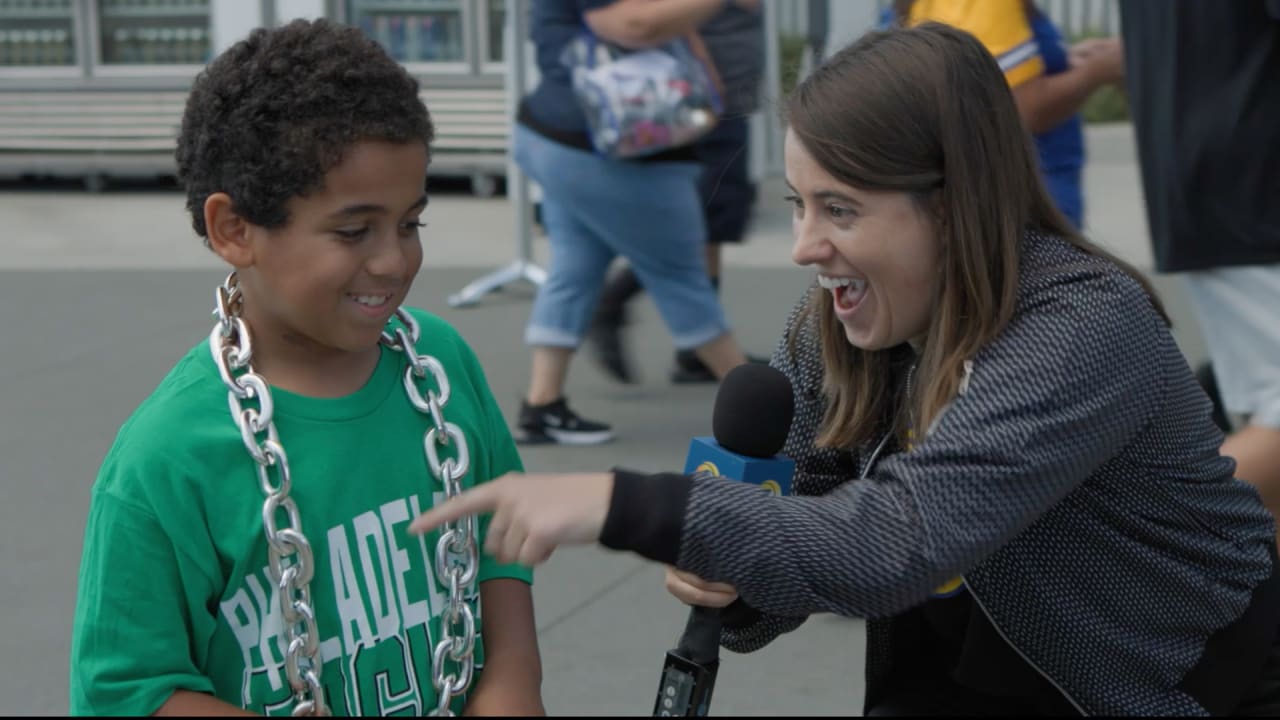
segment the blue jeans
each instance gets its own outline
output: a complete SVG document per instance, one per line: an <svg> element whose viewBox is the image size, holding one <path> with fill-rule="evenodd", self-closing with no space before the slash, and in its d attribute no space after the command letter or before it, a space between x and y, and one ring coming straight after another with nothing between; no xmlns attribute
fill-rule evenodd
<svg viewBox="0 0 1280 720"><path fill-rule="evenodd" d="M728 332L724 313L706 272L704 253L706 230L697 187L700 168L696 163L619 161L563 145L516 123L513 138L514 161L542 190L542 220L550 245L550 262L546 279L535 298L524 338L528 345L577 348L588 330L609 265L618 256L625 257L651 296L678 349L693 349Z"/></svg>

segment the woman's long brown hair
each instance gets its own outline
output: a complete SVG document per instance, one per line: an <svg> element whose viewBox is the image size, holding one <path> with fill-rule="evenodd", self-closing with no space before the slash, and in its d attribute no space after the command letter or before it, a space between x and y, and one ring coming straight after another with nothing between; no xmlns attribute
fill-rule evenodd
<svg viewBox="0 0 1280 720"><path fill-rule="evenodd" d="M940 243L940 288L915 371L914 391L908 397L893 390L889 350L867 351L851 346L833 312L830 292L813 291L808 310L817 321L825 367L826 415L818 444L832 447L853 447L869 439L890 418L896 418L898 432L907 430L906 417L920 435L956 395L966 363L1006 327L1015 309L1023 239L1029 229L1061 237L1088 253L1110 259L1143 284L1156 307L1161 307L1149 283L1135 269L1082 238L1055 206L1044 187L1030 136L1022 125L1008 84L992 55L971 34L937 23L924 23L910 29L899 27L870 32L826 61L801 82L788 99L785 112L790 130L825 171L844 184L863 190L907 192L933 221Z"/></svg>

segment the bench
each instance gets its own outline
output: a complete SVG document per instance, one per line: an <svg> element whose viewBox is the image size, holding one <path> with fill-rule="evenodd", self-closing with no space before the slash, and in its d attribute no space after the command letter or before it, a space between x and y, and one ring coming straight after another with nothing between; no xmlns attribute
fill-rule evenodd
<svg viewBox="0 0 1280 720"><path fill-rule="evenodd" d="M0 175L59 175L82 176L90 188L100 188L107 176L170 175L177 173L173 153L187 92L178 90L144 91L102 89L65 91L0 90ZM498 178L505 176L511 121L502 87L494 88L455 88L423 90L421 94L436 124L436 140L433 147L431 175L470 177L474 193L485 196L493 194Z"/></svg>

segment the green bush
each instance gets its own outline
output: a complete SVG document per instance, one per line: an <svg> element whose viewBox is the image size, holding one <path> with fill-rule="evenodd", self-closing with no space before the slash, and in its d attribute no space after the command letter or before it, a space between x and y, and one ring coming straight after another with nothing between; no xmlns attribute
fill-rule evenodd
<svg viewBox="0 0 1280 720"><path fill-rule="evenodd" d="M1125 93L1117 87L1108 85L1100 88L1091 95L1081 108L1082 119L1086 123L1104 123L1125 122L1129 121L1129 112Z"/></svg>
<svg viewBox="0 0 1280 720"><path fill-rule="evenodd" d="M805 36L793 35L779 35L780 72L780 89L783 97L788 96L798 80L806 44Z"/></svg>

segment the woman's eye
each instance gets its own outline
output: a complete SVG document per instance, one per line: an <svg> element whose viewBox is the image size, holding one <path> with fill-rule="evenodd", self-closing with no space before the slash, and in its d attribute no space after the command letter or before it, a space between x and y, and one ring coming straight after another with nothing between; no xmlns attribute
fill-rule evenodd
<svg viewBox="0 0 1280 720"><path fill-rule="evenodd" d="M827 209L830 216L835 219L842 219L853 215L854 214L852 210L836 205L828 205Z"/></svg>
<svg viewBox="0 0 1280 720"><path fill-rule="evenodd" d="M407 233L416 232L422 228L426 227L427 223L416 220L405 223L401 226L403 231Z"/></svg>
<svg viewBox="0 0 1280 720"><path fill-rule="evenodd" d="M793 206L793 212L798 215L802 213L803 209L803 203L800 197L796 195L786 195L783 199Z"/></svg>

